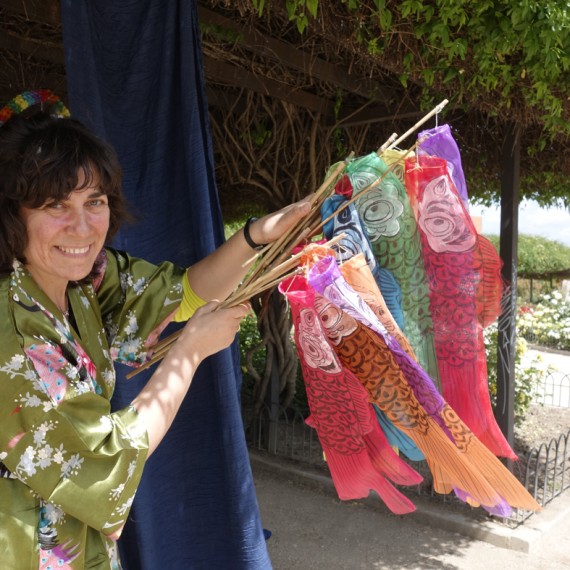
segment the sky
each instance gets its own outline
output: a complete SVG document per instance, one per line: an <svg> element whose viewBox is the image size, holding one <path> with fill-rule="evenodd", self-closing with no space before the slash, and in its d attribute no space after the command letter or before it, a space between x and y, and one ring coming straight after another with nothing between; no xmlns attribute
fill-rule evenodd
<svg viewBox="0 0 570 570"><path fill-rule="evenodd" d="M570 247L570 211L563 208L543 208L533 201L523 200L519 208L519 234L537 235L560 242ZM473 204L470 208L471 216L482 216L482 234L491 234L500 235L500 209L499 205L489 208Z"/></svg>

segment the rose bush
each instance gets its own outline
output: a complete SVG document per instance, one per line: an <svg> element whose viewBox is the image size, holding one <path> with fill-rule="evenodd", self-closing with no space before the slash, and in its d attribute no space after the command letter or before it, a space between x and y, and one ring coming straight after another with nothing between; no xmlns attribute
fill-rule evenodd
<svg viewBox="0 0 570 570"><path fill-rule="evenodd" d="M522 336L527 340L532 343L563 350L570 350L570 302L564 300L562 293L557 290L542 295L536 305L521 307L517 321L518 334Z"/></svg>

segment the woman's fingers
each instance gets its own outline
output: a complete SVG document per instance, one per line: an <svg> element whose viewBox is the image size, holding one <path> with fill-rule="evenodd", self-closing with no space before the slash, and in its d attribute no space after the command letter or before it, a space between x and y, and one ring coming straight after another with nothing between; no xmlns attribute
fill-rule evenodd
<svg viewBox="0 0 570 570"><path fill-rule="evenodd" d="M311 207L310 196L302 200L289 205L271 214L267 215L253 223L250 227L250 232L253 238L256 243L269 243L276 240L309 213Z"/></svg>
<svg viewBox="0 0 570 570"><path fill-rule="evenodd" d="M180 342L184 343L190 350L195 350L202 359L221 350L231 344L240 328L241 320L252 310L248 304L243 304L227 308L219 308L219 302L213 301L199 308L189 320L180 336Z"/></svg>

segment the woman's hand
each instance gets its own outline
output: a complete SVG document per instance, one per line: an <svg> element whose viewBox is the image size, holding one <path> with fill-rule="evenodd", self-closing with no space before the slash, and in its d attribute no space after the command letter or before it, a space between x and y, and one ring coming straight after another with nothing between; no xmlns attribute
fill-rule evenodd
<svg viewBox="0 0 570 570"><path fill-rule="evenodd" d="M233 307L218 309L219 303L212 301L199 308L188 321L177 342L184 344L185 348L195 354L199 361L229 346L233 341L240 327L240 322L251 310L249 305L244 304Z"/></svg>
<svg viewBox="0 0 570 570"><path fill-rule="evenodd" d="M284 234L300 220L310 212L310 195L302 200L289 205L273 213L267 215L251 223L249 230L251 237L256 244L265 244L270 243L276 240Z"/></svg>

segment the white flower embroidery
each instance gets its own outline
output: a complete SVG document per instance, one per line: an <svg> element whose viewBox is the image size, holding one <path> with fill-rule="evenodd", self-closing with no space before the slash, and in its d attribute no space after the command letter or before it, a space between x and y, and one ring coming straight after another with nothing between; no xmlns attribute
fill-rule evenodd
<svg viewBox="0 0 570 570"><path fill-rule="evenodd" d="M52 461L52 455L53 449L49 444L38 450L37 454L38 462L38 466L43 469L51 465Z"/></svg>
<svg viewBox="0 0 570 570"><path fill-rule="evenodd" d="M35 374L34 375L32 379L32 382L34 390L35 390L42 393L47 394L47 392L44 384L40 377Z"/></svg>
<svg viewBox="0 0 570 570"><path fill-rule="evenodd" d="M136 354L139 349L141 344L140 339L133 339L120 344L120 348L121 352L129 354Z"/></svg>
<svg viewBox="0 0 570 570"><path fill-rule="evenodd" d="M182 283L178 282L172 286L168 294L165 298L163 306L166 307L174 303L180 303L180 298L183 293ZM174 295L174 299L170 299L170 295Z"/></svg>
<svg viewBox="0 0 570 570"><path fill-rule="evenodd" d="M120 568L119 563L118 547L116 542L108 539L105 543L105 547L107 552L108 557L110 561L112 570L117 570Z"/></svg>
<svg viewBox="0 0 570 570"><path fill-rule="evenodd" d="M32 446L28 446L25 451L20 457L20 461L17 467L18 472L22 471L28 476L33 476L36 472L36 468L34 460L35 455L36 451Z"/></svg>
<svg viewBox="0 0 570 570"><path fill-rule="evenodd" d="M73 366L69 363L65 368L65 372L66 376L72 380L74 380L78 378L79 374L77 368Z"/></svg>
<svg viewBox="0 0 570 570"><path fill-rule="evenodd" d="M123 293L128 287L132 287L133 283L133 280L131 275L130 274L120 273L120 278L121 286Z"/></svg>
<svg viewBox="0 0 570 570"><path fill-rule="evenodd" d="M19 354L14 356L13 356L9 362L0 367L0 371L4 372L9 374L10 378L14 378L17 376L26 375L19 371L23 368L24 360L24 356Z"/></svg>
<svg viewBox="0 0 570 570"><path fill-rule="evenodd" d="M125 328L125 333L130 336L131 335L135 334L138 330L138 324L136 316L134 313L130 312L127 316L128 320L128 324Z"/></svg>
<svg viewBox="0 0 570 570"><path fill-rule="evenodd" d="M114 384L115 380L115 376L114 371L107 369L102 371L102 376L107 386L112 387Z"/></svg>
<svg viewBox="0 0 570 570"><path fill-rule="evenodd" d="M45 512L45 516L49 521L50 523L55 524L60 524L64 522L65 518L65 512L61 509L55 505L51 503L44 503Z"/></svg>
<svg viewBox="0 0 570 570"><path fill-rule="evenodd" d="M91 385L86 382L78 382L75 387L78 395L84 394L92 391L92 385Z"/></svg>
<svg viewBox="0 0 570 570"><path fill-rule="evenodd" d="M36 445L39 445L45 443L45 438L48 431L52 430L56 425L52 422L44 422L38 426L34 432L33 440Z"/></svg>
<svg viewBox="0 0 570 570"><path fill-rule="evenodd" d="M62 464L64 460L64 455L65 451L63 448L63 444L59 444L61 445L57 448L55 448L55 452L52 457L53 462L57 464Z"/></svg>
<svg viewBox="0 0 570 570"><path fill-rule="evenodd" d="M33 431L33 440L34 444L27 447L21 457L15 472L23 481L28 476L32 476L36 474L38 469L45 469L49 467L54 463L60 465L62 474L65 477L76 474L84 460L77 454L73 455L67 462L65 458L66 454L63 443L54 448L46 442L46 436L48 432L56 427L56 422L44 422Z"/></svg>
<svg viewBox="0 0 570 570"><path fill-rule="evenodd" d="M32 382L37 380L36 373L32 370L26 370L24 373L24 378L29 381L33 381Z"/></svg>
<svg viewBox="0 0 570 570"><path fill-rule="evenodd" d="M84 460L79 454L73 454L68 461L64 461L61 467L61 473L63 478L68 478L72 475L77 475L78 472Z"/></svg>
<svg viewBox="0 0 570 570"><path fill-rule="evenodd" d="M134 495L121 505L116 508L115 511L116 512L121 516L125 514L130 508L134 499Z"/></svg>
<svg viewBox="0 0 570 570"><path fill-rule="evenodd" d="M114 500L116 501L120 496L124 490L126 484L122 483L119 486L111 490L109 494L110 495L109 500Z"/></svg>
<svg viewBox="0 0 570 570"><path fill-rule="evenodd" d="M133 285L133 289L137 295L141 295L143 293L147 286L147 280L144 278L139 278Z"/></svg>
<svg viewBox="0 0 570 570"><path fill-rule="evenodd" d="M29 392L27 392L25 396L21 396L19 401L23 406L32 407L37 407L42 405L42 400L36 395L32 394L31 396Z"/></svg>
<svg viewBox="0 0 570 570"><path fill-rule="evenodd" d="M127 476L129 480L133 475L136 468L136 461L132 461L129 465L128 470L128 474Z"/></svg>

